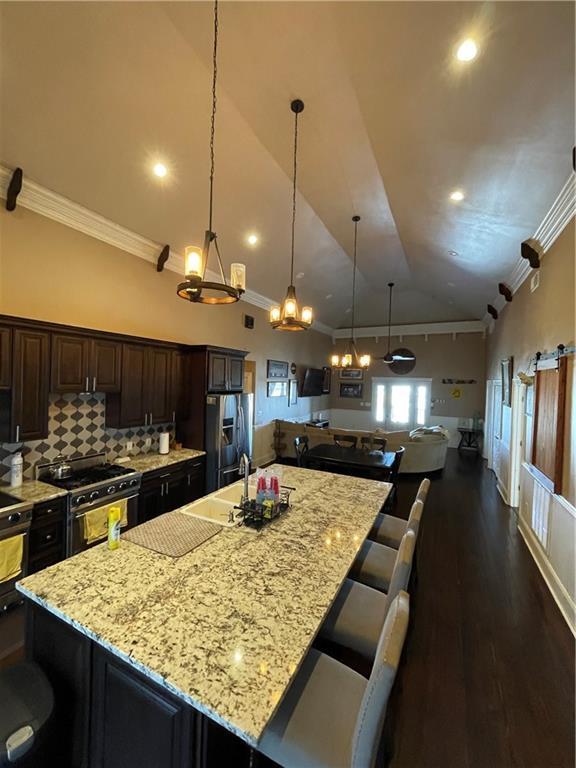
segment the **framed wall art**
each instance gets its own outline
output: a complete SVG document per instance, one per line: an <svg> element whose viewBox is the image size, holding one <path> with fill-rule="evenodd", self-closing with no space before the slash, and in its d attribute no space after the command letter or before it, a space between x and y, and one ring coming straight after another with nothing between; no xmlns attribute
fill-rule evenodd
<svg viewBox="0 0 576 768"><path fill-rule="evenodd" d="M502 404L511 407L511 402L513 357L510 357L502 360L501 361L502 396Z"/></svg>
<svg viewBox="0 0 576 768"><path fill-rule="evenodd" d="M297 405L298 399L298 379L290 379L289 384L288 405L293 406Z"/></svg>
<svg viewBox="0 0 576 768"><path fill-rule="evenodd" d="M340 379L345 380L363 380L363 369L359 368L341 368L340 371Z"/></svg>
<svg viewBox="0 0 576 768"><path fill-rule="evenodd" d="M267 360L267 379L288 379L289 366L288 362L273 360Z"/></svg>
<svg viewBox="0 0 576 768"><path fill-rule="evenodd" d="M352 398L358 399L362 398L363 384L359 383L340 383L340 398Z"/></svg>
<svg viewBox="0 0 576 768"><path fill-rule="evenodd" d="M288 394L288 381L268 381L267 384L267 397L282 397L286 398Z"/></svg>

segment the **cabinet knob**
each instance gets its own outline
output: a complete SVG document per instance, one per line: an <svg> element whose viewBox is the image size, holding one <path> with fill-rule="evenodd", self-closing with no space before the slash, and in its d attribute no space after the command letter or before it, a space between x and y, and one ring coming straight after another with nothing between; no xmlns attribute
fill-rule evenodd
<svg viewBox="0 0 576 768"><path fill-rule="evenodd" d="M45 536L45 541L48 542L52 540L53 536L53 534L50 534L50 533Z"/></svg>

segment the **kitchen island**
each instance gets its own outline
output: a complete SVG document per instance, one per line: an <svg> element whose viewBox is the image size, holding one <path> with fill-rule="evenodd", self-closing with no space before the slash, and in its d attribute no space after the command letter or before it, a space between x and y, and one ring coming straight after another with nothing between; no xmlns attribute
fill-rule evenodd
<svg viewBox="0 0 576 768"><path fill-rule="evenodd" d="M187 767L222 763L222 746L231 733L238 745L257 746L264 729L298 669L389 492L390 484L341 475L282 466L282 484L294 487L291 510L258 533L238 527L227 528L187 555L174 559L124 541L116 552L102 544L21 581L17 587L28 602L27 650L45 667L57 691L69 697L60 710L63 725L57 749L62 751L64 738L73 741L63 763L73 766Z"/></svg>

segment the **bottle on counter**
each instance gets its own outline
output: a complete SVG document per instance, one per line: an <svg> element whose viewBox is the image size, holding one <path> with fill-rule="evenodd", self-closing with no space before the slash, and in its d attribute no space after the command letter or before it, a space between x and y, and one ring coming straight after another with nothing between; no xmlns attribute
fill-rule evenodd
<svg viewBox="0 0 576 768"><path fill-rule="evenodd" d="M23 478L23 460L22 455L19 451L13 455L11 460L10 479L10 485L13 487L21 486Z"/></svg>
<svg viewBox="0 0 576 768"><path fill-rule="evenodd" d="M108 548L111 550L115 550L119 548L120 544L120 529L122 513L119 506L111 506L108 511Z"/></svg>

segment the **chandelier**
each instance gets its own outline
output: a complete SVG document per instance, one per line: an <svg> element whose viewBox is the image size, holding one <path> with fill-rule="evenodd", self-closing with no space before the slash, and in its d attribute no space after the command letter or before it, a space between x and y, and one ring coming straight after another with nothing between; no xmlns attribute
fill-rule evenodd
<svg viewBox="0 0 576 768"><path fill-rule="evenodd" d="M274 306L270 309L269 321L273 329L289 331L299 331L306 330L311 326L313 318L313 312L311 307L305 306L300 309L294 284L294 251L296 208L297 153L298 131L298 115L304 110L304 104L301 100L297 99L291 102L291 109L295 116L293 164L292 222L291 231L291 256L290 283L283 304Z"/></svg>
<svg viewBox="0 0 576 768"><path fill-rule="evenodd" d="M181 298L195 303L210 304L228 304L237 302L245 291L246 285L246 274L245 265L240 263L232 263L229 284L226 279L216 233L213 229L213 196L215 157L214 148L216 105L218 30L218 0L214 1L213 77L212 82L212 103L210 145L209 211L208 230L206 230L203 247L191 246L186 247L184 257L185 281L178 285L177 293ZM213 243L220 271L221 282L205 280L206 271L210 248Z"/></svg>
<svg viewBox="0 0 576 768"><path fill-rule="evenodd" d="M357 214L351 218L354 223L354 247L353 268L352 291L352 306L351 329L350 339L348 340L345 352L341 355L335 353L331 357L331 367L342 368L352 367L353 363L358 368L368 368L371 362L371 358L369 354L360 354L357 349L354 336L355 324L355 291L357 264L357 234L358 222L362 219Z"/></svg>

